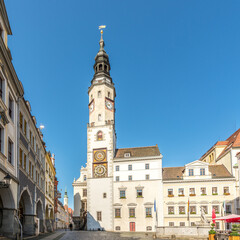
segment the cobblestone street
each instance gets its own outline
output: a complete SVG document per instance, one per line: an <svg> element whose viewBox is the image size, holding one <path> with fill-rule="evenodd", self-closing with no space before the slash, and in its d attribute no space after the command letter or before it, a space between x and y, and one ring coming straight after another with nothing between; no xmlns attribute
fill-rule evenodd
<svg viewBox="0 0 240 240"><path fill-rule="evenodd" d="M153 234L151 233L146 233L148 234L142 233L119 233L103 232L93 231L95 232L87 231L66 231L68 232L63 232L61 233L66 233L63 237L59 238L62 234L59 233L55 235L56 234L52 235L52 238L43 238L46 239L46 240L49 239L55 240L53 239L70 240L82 240L80 239L89 240L93 240L97 239L106 240L130 240L130 239L134 240L153 239Z"/></svg>

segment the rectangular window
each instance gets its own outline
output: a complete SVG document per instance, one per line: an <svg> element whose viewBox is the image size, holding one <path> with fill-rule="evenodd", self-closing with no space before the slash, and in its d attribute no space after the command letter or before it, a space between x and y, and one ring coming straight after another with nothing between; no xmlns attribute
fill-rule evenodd
<svg viewBox="0 0 240 240"><path fill-rule="evenodd" d="M118 164L115 168L116 171L119 171L119 167Z"/></svg>
<svg viewBox="0 0 240 240"><path fill-rule="evenodd" d="M87 189L83 189L83 197L87 197Z"/></svg>
<svg viewBox="0 0 240 240"><path fill-rule="evenodd" d="M22 162L23 158L23 151L20 147L19 150L19 164L22 168L22 164L23 160Z"/></svg>
<svg viewBox="0 0 240 240"><path fill-rule="evenodd" d="M191 222L191 226L196 226L196 223L195 222Z"/></svg>
<svg viewBox="0 0 240 240"><path fill-rule="evenodd" d="M137 198L142 198L143 196L143 194L142 189L137 189Z"/></svg>
<svg viewBox="0 0 240 240"><path fill-rule="evenodd" d="M129 208L129 216L130 218L135 217L135 208Z"/></svg>
<svg viewBox="0 0 240 240"><path fill-rule="evenodd" d="M205 213L206 214L208 214L208 206L201 206L201 207Z"/></svg>
<svg viewBox="0 0 240 240"><path fill-rule="evenodd" d="M196 214L196 206L191 206L189 207L190 209L190 214Z"/></svg>
<svg viewBox="0 0 240 240"><path fill-rule="evenodd" d="M147 207L146 210L146 217L152 217L152 208L151 207Z"/></svg>
<svg viewBox="0 0 240 240"><path fill-rule="evenodd" d="M184 196L184 188L179 188L178 191L179 196Z"/></svg>
<svg viewBox="0 0 240 240"><path fill-rule="evenodd" d="M3 99L3 81L1 77L0 80L0 98Z"/></svg>
<svg viewBox="0 0 240 240"><path fill-rule="evenodd" d="M145 169L149 169L149 164L145 164Z"/></svg>
<svg viewBox="0 0 240 240"><path fill-rule="evenodd" d="M132 165L128 165L128 170L132 170Z"/></svg>
<svg viewBox="0 0 240 240"><path fill-rule="evenodd" d="M201 176L205 175L205 168L201 168L200 170L200 174Z"/></svg>
<svg viewBox="0 0 240 240"><path fill-rule="evenodd" d="M219 221L218 223L217 221L215 226L217 226L214 228L219 229L220 229L220 226Z"/></svg>
<svg viewBox="0 0 240 240"><path fill-rule="evenodd" d="M231 205L226 205L226 213L231 213Z"/></svg>
<svg viewBox="0 0 240 240"><path fill-rule="evenodd" d="M125 190L120 190L120 198L126 198L126 194Z"/></svg>
<svg viewBox="0 0 240 240"><path fill-rule="evenodd" d="M4 152L4 130L1 126L0 128L0 150L3 154Z"/></svg>
<svg viewBox="0 0 240 240"><path fill-rule="evenodd" d="M32 175L32 179L34 180L34 165L32 165L32 173L31 171Z"/></svg>
<svg viewBox="0 0 240 240"><path fill-rule="evenodd" d="M150 179L149 175L145 175L145 179L148 180Z"/></svg>
<svg viewBox="0 0 240 240"><path fill-rule="evenodd" d="M170 206L172 207L168 207L168 214L174 214L174 207Z"/></svg>
<svg viewBox="0 0 240 240"><path fill-rule="evenodd" d="M120 218L121 216L121 209L120 208L116 208L115 211L115 218Z"/></svg>
<svg viewBox="0 0 240 240"><path fill-rule="evenodd" d="M24 120L24 135L27 136L27 123L25 119Z"/></svg>
<svg viewBox="0 0 240 240"><path fill-rule="evenodd" d="M31 173L32 169L32 165L30 161L29 162L29 172L30 178L32 174Z"/></svg>
<svg viewBox="0 0 240 240"><path fill-rule="evenodd" d="M194 176L194 170L193 169L189 169L189 176Z"/></svg>
<svg viewBox="0 0 240 240"><path fill-rule="evenodd" d="M189 195L191 196L195 196L196 195L195 192L195 188L190 188L189 191Z"/></svg>
<svg viewBox="0 0 240 240"><path fill-rule="evenodd" d="M102 221L102 212L100 211L98 212L97 213L97 221Z"/></svg>
<svg viewBox="0 0 240 240"><path fill-rule="evenodd" d="M174 227L174 222L169 222L169 226L172 227Z"/></svg>
<svg viewBox="0 0 240 240"><path fill-rule="evenodd" d="M88 180L87 179L86 175L84 175L84 181Z"/></svg>
<svg viewBox="0 0 240 240"><path fill-rule="evenodd" d="M129 175L128 178L129 181L132 181L132 175Z"/></svg>
<svg viewBox="0 0 240 240"><path fill-rule="evenodd" d="M116 181L119 181L119 176L116 176Z"/></svg>
<svg viewBox="0 0 240 240"><path fill-rule="evenodd" d="M179 214L185 214L185 206L179 206Z"/></svg>
<svg viewBox="0 0 240 240"><path fill-rule="evenodd" d="M173 189L168 189L168 197L173 197L174 196L173 193Z"/></svg>
<svg viewBox="0 0 240 240"><path fill-rule="evenodd" d="M229 188L230 187L224 187L223 192L224 190L224 195L230 195Z"/></svg>
<svg viewBox="0 0 240 240"><path fill-rule="evenodd" d="M101 91L98 91L98 97L100 98L102 96Z"/></svg>
<svg viewBox="0 0 240 240"><path fill-rule="evenodd" d="M24 152L24 169L26 172L26 160L27 162L26 158L26 154Z"/></svg>
<svg viewBox="0 0 240 240"><path fill-rule="evenodd" d="M20 129L23 130L23 116L21 112L20 111L19 118Z"/></svg>
<svg viewBox="0 0 240 240"><path fill-rule="evenodd" d="M215 211L216 214L219 214L219 205L213 205L212 207Z"/></svg>
<svg viewBox="0 0 240 240"><path fill-rule="evenodd" d="M185 222L180 222L180 226L182 227L185 226Z"/></svg>
<svg viewBox="0 0 240 240"><path fill-rule="evenodd" d="M9 137L8 139L8 160L12 165L13 163L13 143Z"/></svg>
<svg viewBox="0 0 240 240"><path fill-rule="evenodd" d="M212 187L212 195L218 195L217 187Z"/></svg>
<svg viewBox="0 0 240 240"><path fill-rule="evenodd" d="M14 113L13 108L13 101L9 95L9 110L8 108L9 112L9 116L13 121L13 111Z"/></svg>
<svg viewBox="0 0 240 240"><path fill-rule="evenodd" d="M204 195L206 195L206 189L207 188L203 187L201 189L201 193L202 197Z"/></svg>

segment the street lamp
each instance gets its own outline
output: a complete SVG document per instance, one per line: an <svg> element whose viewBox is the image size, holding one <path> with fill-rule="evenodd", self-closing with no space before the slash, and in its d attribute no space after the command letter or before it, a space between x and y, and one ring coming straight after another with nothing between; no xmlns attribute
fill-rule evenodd
<svg viewBox="0 0 240 240"><path fill-rule="evenodd" d="M0 188L8 188L10 186L12 179L10 175L9 174L8 172L7 175L2 179L4 180L0 181Z"/></svg>

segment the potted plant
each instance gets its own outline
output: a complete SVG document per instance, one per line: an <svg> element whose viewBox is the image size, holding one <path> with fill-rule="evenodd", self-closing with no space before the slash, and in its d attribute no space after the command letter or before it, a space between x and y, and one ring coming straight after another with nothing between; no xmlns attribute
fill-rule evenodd
<svg viewBox="0 0 240 240"><path fill-rule="evenodd" d="M214 229L215 225L213 222L211 225L211 230L209 232L209 240L214 240L214 239L216 232Z"/></svg>
<svg viewBox="0 0 240 240"><path fill-rule="evenodd" d="M232 232L230 233L229 240L240 240L239 227L239 225L235 224L233 224L232 227Z"/></svg>

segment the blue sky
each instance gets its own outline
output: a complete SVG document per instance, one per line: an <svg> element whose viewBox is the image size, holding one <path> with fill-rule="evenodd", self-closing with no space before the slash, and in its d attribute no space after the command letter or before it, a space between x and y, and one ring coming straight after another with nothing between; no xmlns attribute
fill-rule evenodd
<svg viewBox="0 0 240 240"><path fill-rule="evenodd" d="M38 124L45 124L44 135L48 150L56 154L57 176L60 182L59 188L63 190L67 187L69 195L69 205L73 207L72 180L79 177L80 167L86 163L86 138L88 118L88 98L87 91L93 76L94 58L99 48L98 44L100 37L98 26L103 24L107 25L104 35L105 49L109 55L112 70L111 75L115 84L117 94L116 103L116 118L117 148L128 147L158 145L163 156L163 166L180 166L197 159L217 141L225 139L240 126L239 96L240 78L240 1L211 0L196 1L188 0L124 1L34 0L25 0L17 1L5 0L13 35L9 37L9 47L12 53L15 69L24 86L25 98L31 102L32 114L36 116Z"/></svg>

